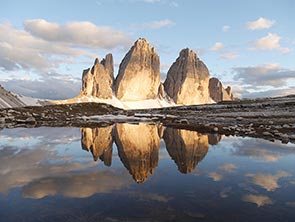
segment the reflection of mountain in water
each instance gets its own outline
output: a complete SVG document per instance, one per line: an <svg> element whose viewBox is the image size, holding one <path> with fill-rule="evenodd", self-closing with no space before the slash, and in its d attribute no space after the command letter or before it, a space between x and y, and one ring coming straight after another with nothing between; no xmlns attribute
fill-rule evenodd
<svg viewBox="0 0 295 222"><path fill-rule="evenodd" d="M118 150L118 154L123 164L127 169L137 183L142 183L151 175L158 164L160 142L160 138L163 137L168 153L177 165L180 172L183 173L188 173L192 171L200 161L204 158L208 151L209 144L216 145L221 139L221 135L202 135L197 132L180 129L165 128L156 125L152 125L144 123L136 124L125 124L116 124L113 131L113 126L97 128L82 128L81 130L82 138L81 139L82 149L92 152L93 157L96 162L99 158L103 161L105 165L110 166L112 159L112 144L114 140Z"/></svg>
<svg viewBox="0 0 295 222"><path fill-rule="evenodd" d="M145 181L149 175L153 173L154 169L158 164L158 154L160 143L160 139L158 133L158 127L155 125L141 124L137 125L127 124L118 124L115 128L115 141L117 145L118 151L119 156L124 165L129 171L132 176L137 183L141 183Z"/></svg>
<svg viewBox="0 0 295 222"><path fill-rule="evenodd" d="M92 154L95 161L99 158L103 161L106 166L110 166L111 165L112 157L112 145L113 141L112 134L112 126L108 126L106 127L96 128L90 129L92 128L82 128L81 130L82 138L81 136L81 141L82 149L87 151L91 151Z"/></svg>
<svg viewBox="0 0 295 222"><path fill-rule="evenodd" d="M182 173L188 173L192 171L200 161L204 158L208 151L209 146L208 137L207 135L203 135L198 133L199 132L177 129L167 128L164 133L164 139L168 153L178 166L178 170Z"/></svg>

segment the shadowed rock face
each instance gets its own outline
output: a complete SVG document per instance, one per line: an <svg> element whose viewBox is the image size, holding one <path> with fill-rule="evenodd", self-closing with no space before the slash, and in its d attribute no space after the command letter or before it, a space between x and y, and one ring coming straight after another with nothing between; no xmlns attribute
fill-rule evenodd
<svg viewBox="0 0 295 222"><path fill-rule="evenodd" d="M149 44L145 39L138 39L129 51L125 56L121 63L119 68L119 72L116 79L115 86L115 91L117 98L123 101L133 101L149 99L153 99L157 97L160 84L160 61L159 57L153 48Z"/></svg>
<svg viewBox="0 0 295 222"><path fill-rule="evenodd" d="M119 156L122 162L137 183L143 183L154 170L158 163L158 155L160 143L160 139L158 133L158 129L156 125L138 124L140 125L126 124L117 124L115 128L115 142L117 146Z"/></svg>
<svg viewBox="0 0 295 222"><path fill-rule="evenodd" d="M234 100L233 94L232 93L231 88L229 85L225 90L224 88L221 82L221 81L214 77L210 79L209 83L209 87L210 97L216 102L225 101L229 101Z"/></svg>
<svg viewBox="0 0 295 222"><path fill-rule="evenodd" d="M210 145L216 145L221 141L222 137L222 135L218 134L209 134L208 137L208 141Z"/></svg>
<svg viewBox="0 0 295 222"><path fill-rule="evenodd" d="M112 158L112 146L113 142L112 133L112 126L107 126L109 127L93 128L81 128L81 141L82 149L87 151L91 151L92 154L95 161L99 158L103 161L106 166L111 166Z"/></svg>
<svg viewBox="0 0 295 222"><path fill-rule="evenodd" d="M96 59L94 65L91 69L87 69L83 71L82 80L82 89L80 93L80 95L91 96L97 97L103 99L107 99L112 98L113 92L112 93L114 78L113 63L113 59L112 54L107 54L105 59L103 59L100 63L98 59Z"/></svg>
<svg viewBox="0 0 295 222"><path fill-rule="evenodd" d="M201 160L205 157L207 153L209 148L208 137L207 135L202 135L194 131L191 131L178 129L166 128L163 137L165 142L167 151L171 157L177 165L180 172L185 174L191 172Z"/></svg>
<svg viewBox="0 0 295 222"><path fill-rule="evenodd" d="M167 94L173 99L175 103L180 104L188 105L209 103L210 99L208 87L209 85L209 72L205 64L197 57L196 53L191 50L187 48L181 51L178 58L176 60L172 65L167 73L167 77L164 83L164 87Z"/></svg>

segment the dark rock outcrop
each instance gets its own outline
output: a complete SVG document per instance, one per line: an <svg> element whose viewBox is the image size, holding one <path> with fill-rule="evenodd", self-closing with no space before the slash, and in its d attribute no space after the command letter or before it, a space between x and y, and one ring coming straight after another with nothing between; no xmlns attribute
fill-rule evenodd
<svg viewBox="0 0 295 222"><path fill-rule="evenodd" d="M83 71L82 80L82 89L80 93L80 95L91 96L97 97L103 99L108 99L112 98L113 93L112 89L113 89L114 76L113 63L113 59L112 54L108 54L101 62L96 58L93 66L90 70L90 68Z"/></svg>
<svg viewBox="0 0 295 222"><path fill-rule="evenodd" d="M125 56L121 63L119 68L119 72L115 82L115 92L118 99L122 101L135 101L149 99L153 99L157 97L160 84L160 61L159 57L155 51L145 39L139 38L135 43L129 51Z"/></svg>
<svg viewBox="0 0 295 222"><path fill-rule="evenodd" d="M164 87L167 94L173 99L175 103L184 105L201 104L210 103L210 99L208 87L209 85L209 72L205 64L197 57L196 53L191 50L187 48L181 51L178 58L176 60L172 65L167 73L167 77L164 83Z"/></svg>
<svg viewBox="0 0 295 222"><path fill-rule="evenodd" d="M225 90L220 80L214 77L212 77L209 82L209 88L210 96L215 102L226 101L230 101L234 100L234 99L231 88L229 85Z"/></svg>

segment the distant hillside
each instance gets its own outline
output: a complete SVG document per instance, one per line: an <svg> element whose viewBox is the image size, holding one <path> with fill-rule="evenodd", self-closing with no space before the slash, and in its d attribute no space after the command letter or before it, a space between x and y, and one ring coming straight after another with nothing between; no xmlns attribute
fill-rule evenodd
<svg viewBox="0 0 295 222"><path fill-rule="evenodd" d="M0 109L3 108L21 107L28 106L37 106L49 104L49 102L45 100L38 99L24 96L17 94L11 92L6 90L0 85Z"/></svg>

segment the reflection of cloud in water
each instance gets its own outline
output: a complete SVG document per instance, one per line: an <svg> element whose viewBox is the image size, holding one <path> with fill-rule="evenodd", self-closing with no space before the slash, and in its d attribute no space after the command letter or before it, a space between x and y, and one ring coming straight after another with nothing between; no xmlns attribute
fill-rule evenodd
<svg viewBox="0 0 295 222"><path fill-rule="evenodd" d="M242 200L246 202L254 203L255 204L259 207L261 207L265 205L269 205L273 204L272 200L267 196L263 195L257 195L249 194L251 195L247 195L243 196Z"/></svg>
<svg viewBox="0 0 295 222"><path fill-rule="evenodd" d="M243 140L239 140L239 142L235 142L231 145L234 147L233 152L234 155L239 156L244 156L251 157L259 159L261 159L266 162L274 162L278 161L281 157L281 156L288 155L292 154L295 155L295 147L294 145L288 146L279 142L275 142L275 143L268 141L260 139L255 139L251 138L251 139L244 138Z"/></svg>
<svg viewBox="0 0 295 222"><path fill-rule="evenodd" d="M234 164L228 163L230 164L225 164L219 167L219 168L227 173L234 173L237 168L238 167Z"/></svg>
<svg viewBox="0 0 295 222"><path fill-rule="evenodd" d="M31 198L38 199L48 196L59 194L61 194L66 197L77 198L85 198L93 195L97 193L108 193L112 191L121 189L128 186L131 182L127 176L125 172L118 172L105 171L101 172L89 172L78 174L65 174L58 177L53 177L43 178L39 180L34 181L24 186L23 191L23 196Z"/></svg>
<svg viewBox="0 0 295 222"><path fill-rule="evenodd" d="M208 177L212 178L213 180L217 182L217 181L221 181L223 179L223 175L220 174L216 172L210 172L208 175Z"/></svg>
<svg viewBox="0 0 295 222"><path fill-rule="evenodd" d="M130 193L130 195L135 197L137 199L141 201L154 201L166 203L173 198L169 197L155 193L149 193L151 192L146 193L142 192L133 192L135 193Z"/></svg>
<svg viewBox="0 0 295 222"><path fill-rule="evenodd" d="M220 197L223 198L227 198L228 197L230 192L232 191L232 187L225 187L227 188L223 188L220 193Z"/></svg>
<svg viewBox="0 0 295 222"><path fill-rule="evenodd" d="M37 139L39 145L48 146L63 144L69 144L73 142L74 141L78 141L80 140L80 136L79 131L77 128L66 128L60 127L56 128L48 127L40 127L36 128L21 128L5 129L1 131L1 139L4 139L12 141L26 140L27 141L35 139Z"/></svg>
<svg viewBox="0 0 295 222"><path fill-rule="evenodd" d="M6 147L0 150L0 173L1 179L0 188L0 192L7 193L11 188L25 185L33 180L51 175L57 175L61 173L68 172L74 170L82 169L94 165L91 162L83 164L78 162L68 161L66 160L71 158L64 156L58 156L53 150L45 149L40 147L37 149L15 149L11 147ZM54 160L54 163L50 163L50 160Z"/></svg>
<svg viewBox="0 0 295 222"><path fill-rule="evenodd" d="M286 206L291 207L295 207L295 202L286 202Z"/></svg>
<svg viewBox="0 0 295 222"><path fill-rule="evenodd" d="M281 178L292 176L287 172L283 171L281 171L274 175L270 174L246 174L246 177L251 177L252 179L252 183L257 185L267 190L268 191L273 191L280 187L278 183L278 180Z"/></svg>
<svg viewBox="0 0 295 222"><path fill-rule="evenodd" d="M235 169L237 169L237 166L235 164L229 163L227 164L225 164L217 168L220 170L215 172L210 172L208 173L208 177L212 178L215 181L220 181L224 178L224 174L228 174L235 173Z"/></svg>

